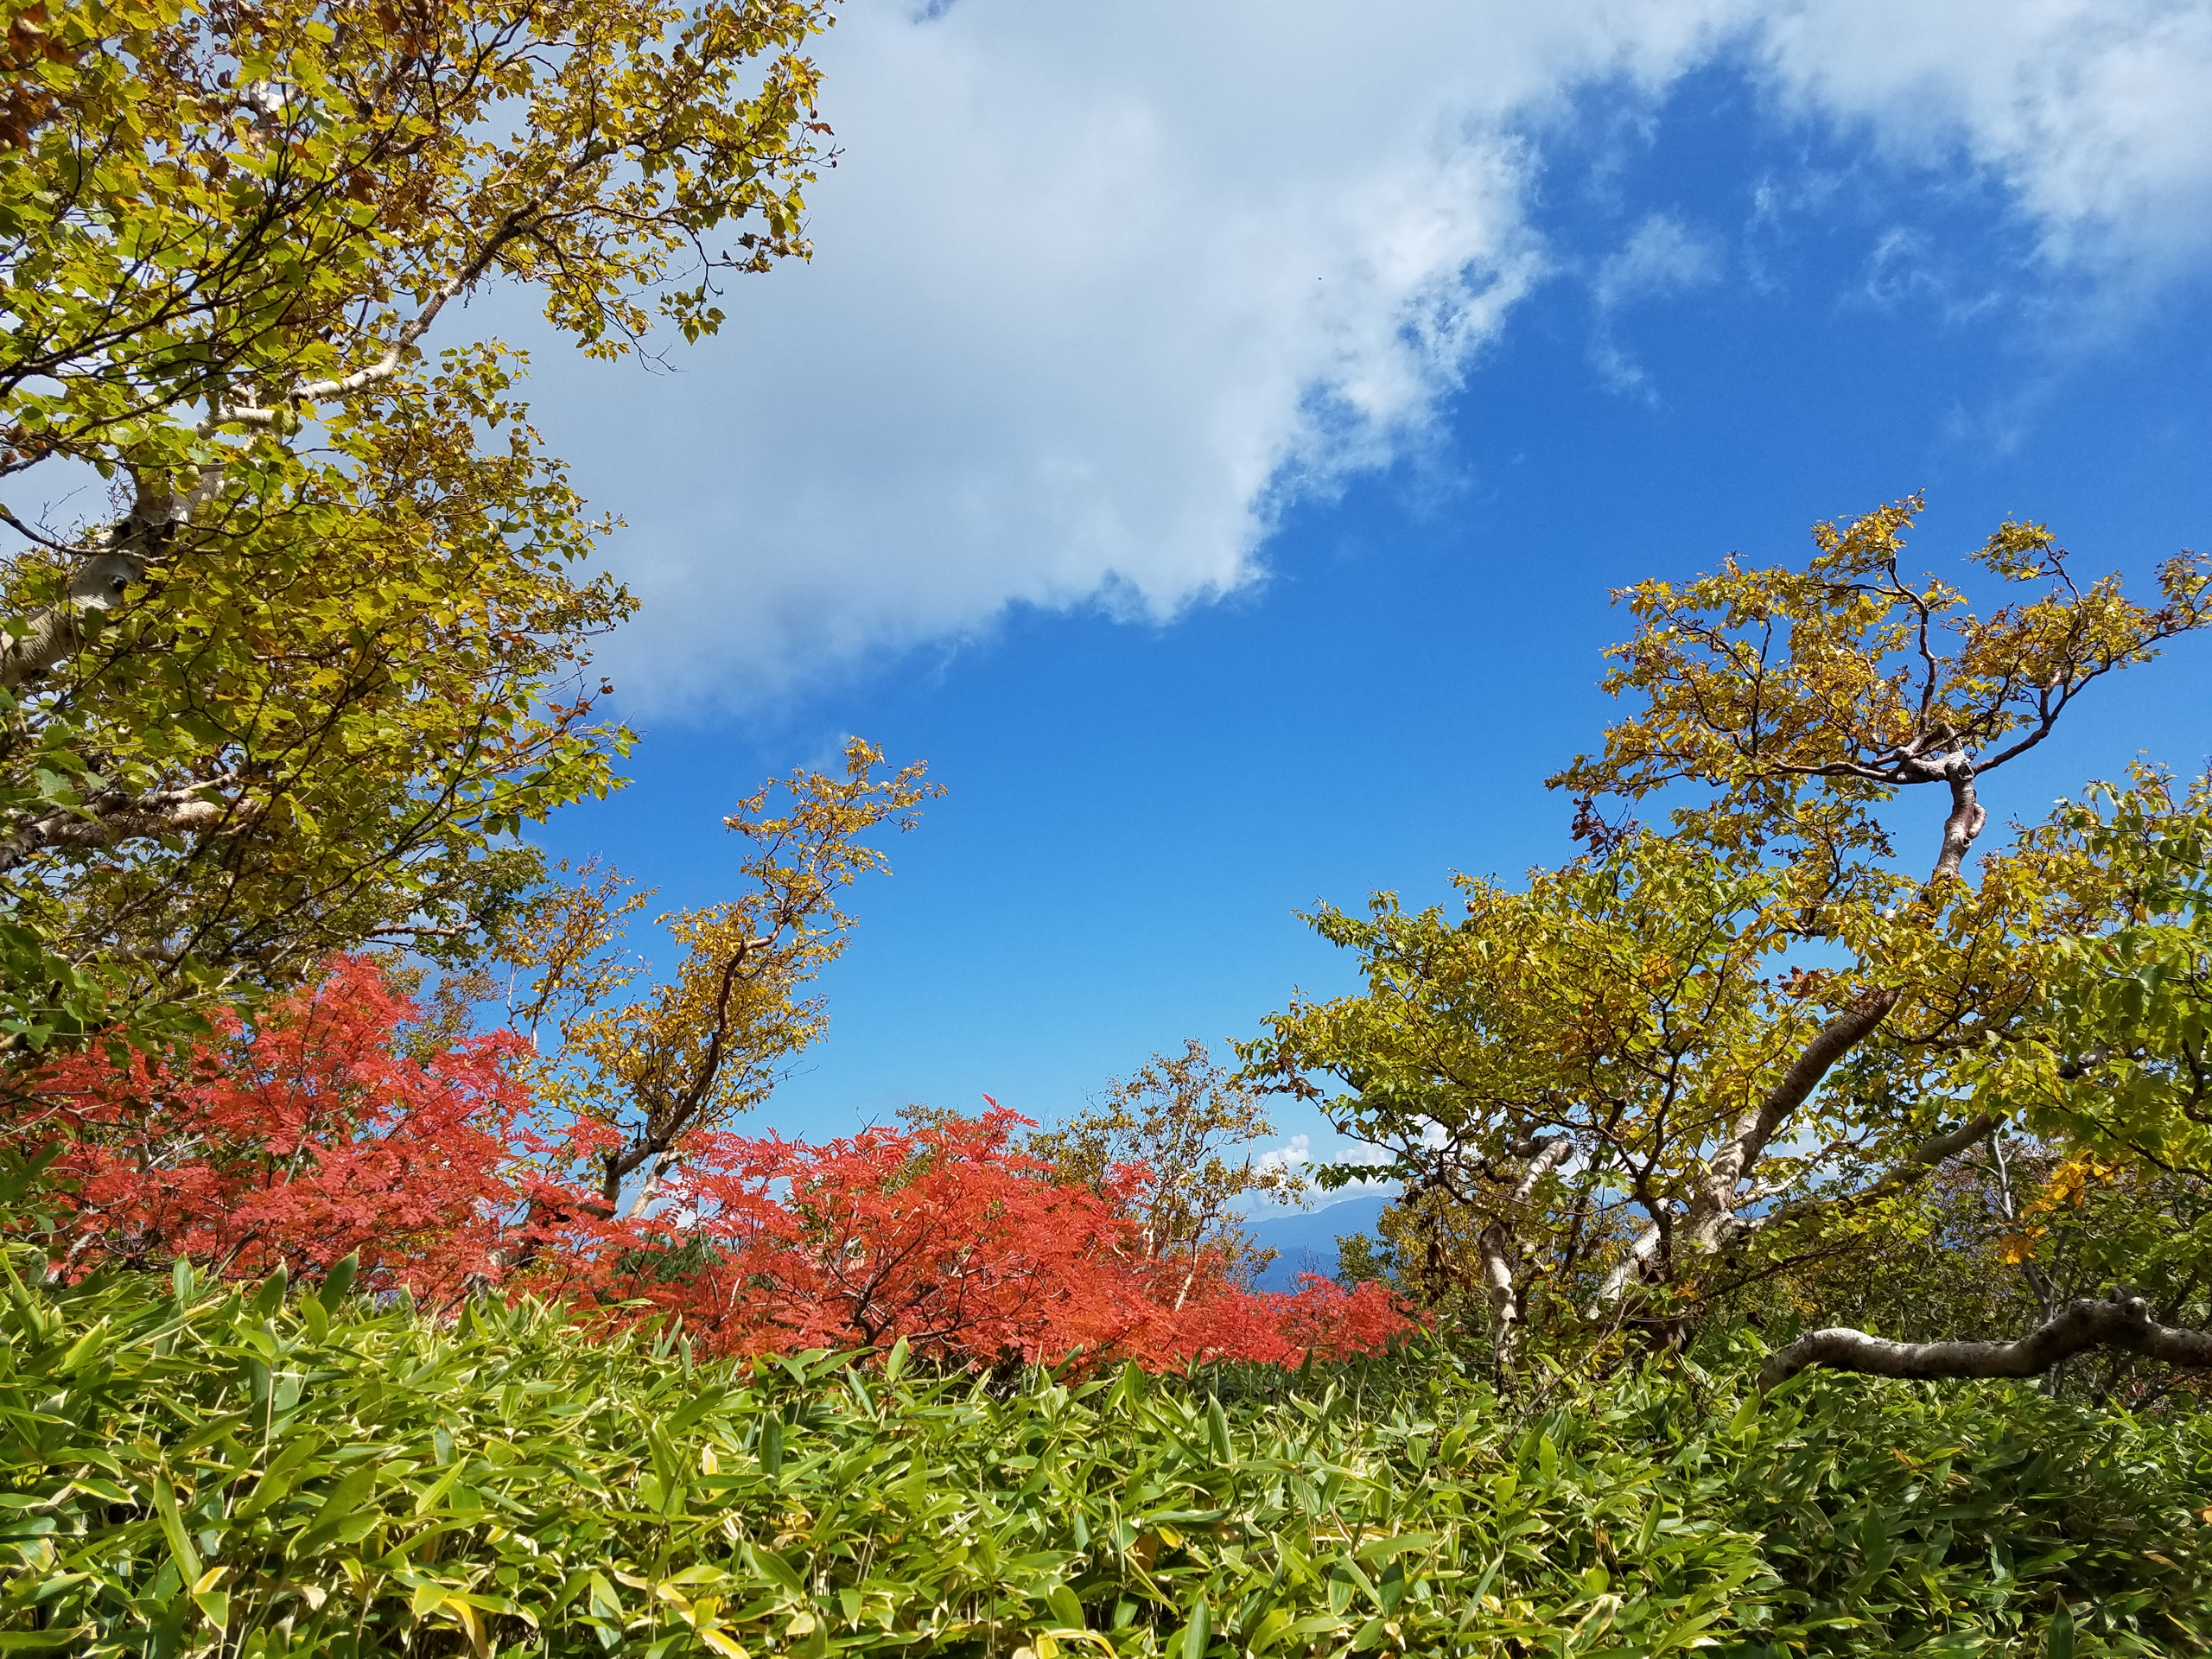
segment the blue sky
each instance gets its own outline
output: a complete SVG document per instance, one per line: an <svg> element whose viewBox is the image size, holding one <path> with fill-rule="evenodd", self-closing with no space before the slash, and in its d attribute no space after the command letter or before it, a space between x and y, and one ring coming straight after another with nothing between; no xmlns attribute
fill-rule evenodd
<svg viewBox="0 0 2212 1659"><path fill-rule="evenodd" d="M1070 8L965 0L931 14L855 0L821 52L842 158L811 192L815 261L734 288L727 335L652 372L538 349L537 414L595 503L630 521L607 556L647 607L603 657L644 741L626 793L550 826L556 851L603 854L681 904L721 897L736 860L719 817L766 773L826 760L851 731L929 763L950 792L894 851L895 875L856 894L857 939L826 978L833 1032L761 1115L785 1133L836 1134L912 1100L972 1106L981 1092L1051 1119L1157 1050L1247 1035L1293 992L1346 988L1349 970L1296 919L1319 899L1357 906L1373 887L1440 899L1452 868L1505 874L1566 856L1568 806L1540 785L1604 723L1598 653L1622 632L1608 588L1747 557L1797 557L1809 524L1926 489L1916 553L1940 569L2009 515L2049 520L2088 570L2131 573L2212 532L2212 133L2197 102L2212 66L2212 5L1459 5ZM2113 684L2044 752L1990 780L1993 811L2030 813L2142 752L2191 768L2212 752L2212 651L2195 644ZM1281 1127L1326 1147L1324 1125L1286 1111Z"/></svg>

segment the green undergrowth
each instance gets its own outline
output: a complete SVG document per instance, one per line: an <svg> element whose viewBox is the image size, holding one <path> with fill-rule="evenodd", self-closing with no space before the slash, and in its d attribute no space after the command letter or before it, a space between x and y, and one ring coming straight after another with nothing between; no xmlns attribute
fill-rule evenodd
<svg viewBox="0 0 2212 1659"><path fill-rule="evenodd" d="M1996 1385L1951 1389L1805 1376L1762 1402L1733 1368L1613 1379L1516 1412L1438 1354L1307 1376L1272 1390L1217 1393L1202 1378L981 1382L810 1355L746 1373L648 1333L593 1341L548 1309L480 1303L442 1326L402 1307L196 1284L183 1269L171 1281L119 1278L54 1292L12 1273L0 1352L0 1650L105 1654L1020 1655L1645 1655L2199 1653L2212 1635L2212 1436L2201 1418L2129 1420Z"/></svg>

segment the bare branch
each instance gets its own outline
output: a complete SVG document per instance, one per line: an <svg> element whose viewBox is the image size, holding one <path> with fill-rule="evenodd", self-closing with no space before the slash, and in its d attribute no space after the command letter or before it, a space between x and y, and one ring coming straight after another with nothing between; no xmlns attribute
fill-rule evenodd
<svg viewBox="0 0 2212 1659"><path fill-rule="evenodd" d="M2212 1333L2168 1327L2153 1321L2142 1299L2117 1294L2109 1300L2077 1300L2037 1329L2012 1342L1951 1340L1916 1344L1891 1341L1842 1326L1808 1332L1770 1357L1758 1375L1761 1388L1771 1388L1803 1370L1816 1366L1891 1377L1923 1380L2018 1377L2039 1376L2069 1357L2092 1348L2118 1348L2173 1364L2195 1368L2212 1367Z"/></svg>

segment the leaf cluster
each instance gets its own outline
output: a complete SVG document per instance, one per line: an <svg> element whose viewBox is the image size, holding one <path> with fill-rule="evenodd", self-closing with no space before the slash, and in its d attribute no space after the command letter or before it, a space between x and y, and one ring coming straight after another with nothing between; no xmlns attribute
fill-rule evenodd
<svg viewBox="0 0 2212 1659"><path fill-rule="evenodd" d="M1585 797L1618 792L1633 799L1681 779L1718 789L1742 827L1798 804L1807 784L1840 804L1879 801L1898 788L1944 780L1962 754L1972 754L1972 772L1986 774L2043 741L2082 691L2114 670L2150 659L2162 643L2212 619L2212 575L2203 559L2185 555L2167 561L2158 574L2164 603L2148 608L2123 595L2116 575L2081 588L2047 526L2007 521L1971 559L2006 583L2047 582L2043 596L1975 615L1963 590L1933 576L1910 577L1901 565L1906 531L1923 505L1916 495L1847 521L1815 525L1815 554L1802 566L1745 567L1732 556L1718 570L1681 583L1649 580L1616 594L1638 623L1633 639L1610 650L1605 690L1634 708L1608 728L1600 754L1580 757L1549 782ZM1877 841L1864 820L1854 821L1855 839Z"/></svg>

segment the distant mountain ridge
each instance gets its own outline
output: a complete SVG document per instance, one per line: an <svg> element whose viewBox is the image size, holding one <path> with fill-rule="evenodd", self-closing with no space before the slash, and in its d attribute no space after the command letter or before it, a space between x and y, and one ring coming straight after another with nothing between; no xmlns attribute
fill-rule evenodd
<svg viewBox="0 0 2212 1659"><path fill-rule="evenodd" d="M1256 1280L1257 1287L1268 1291L1294 1290L1295 1276L1303 1272L1333 1276L1338 1268L1336 1239L1357 1233L1373 1233L1382 1211L1392 1201L1388 1195L1372 1194L1334 1203L1319 1211L1266 1216L1246 1223L1245 1230L1260 1247L1278 1251L1277 1257Z"/></svg>

